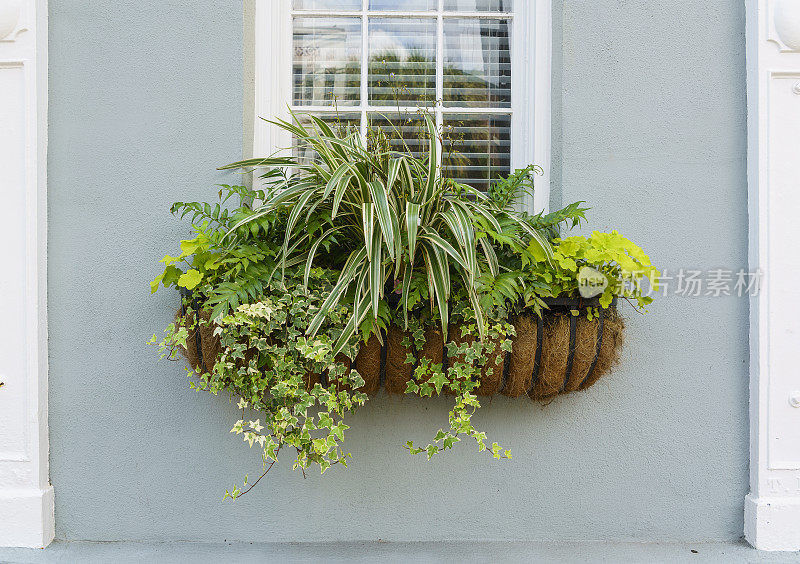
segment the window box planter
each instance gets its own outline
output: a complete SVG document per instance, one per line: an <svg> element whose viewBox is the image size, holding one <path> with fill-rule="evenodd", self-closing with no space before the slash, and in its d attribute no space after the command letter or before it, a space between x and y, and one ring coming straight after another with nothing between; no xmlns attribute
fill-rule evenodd
<svg viewBox="0 0 800 564"><path fill-rule="evenodd" d="M486 397L500 394L513 398L527 396L534 401L547 401L559 395L587 389L610 371L618 360L623 341L624 323L617 309L617 299L607 308L601 308L598 299L549 298L544 300L548 307L541 317L533 314L521 315L510 321L517 333L512 339L512 351L504 352L497 348L484 362L480 385L476 390L476 395ZM366 383L359 390L373 396L382 386L389 394L403 394L414 374L416 364L423 358L446 369L450 361L441 330L431 326L426 330L424 347L418 351L404 344L409 336L401 327L392 326L383 334L383 345L375 335L362 344L355 359L340 355L340 363L359 372ZM212 326L202 323L199 328L190 332L186 348L181 351L193 369L202 372L211 371L221 350L219 339L214 335ZM325 374L308 374L307 386L312 387L318 382L324 387L332 385ZM451 340L456 344L463 342L458 325L450 324L449 331ZM177 321L192 326L193 320L182 307L177 316ZM207 323L210 315L195 301L192 309L199 311ZM597 313L590 319L587 313L589 309ZM407 362L409 353L415 359L414 363ZM189 292L182 292L183 298L188 298Z"/></svg>
<svg viewBox="0 0 800 564"><path fill-rule="evenodd" d="M316 117L273 123L296 137L315 157L313 161L294 156L249 159L222 168L261 171L268 190L222 185L218 202L175 202L172 212L192 219L195 237L181 241L179 256L164 256L165 271L150 284L153 292L161 286L185 288L182 310L159 345L162 356L173 359L180 348L190 363L191 388L238 396L242 416L231 429L251 447L263 449L264 473L268 472L285 446L296 452L295 468L345 466L349 455L343 448L347 417L383 387L388 394L451 395L453 403L445 424L427 445L404 444L410 454L434 457L467 438L496 459L511 459L512 454L473 426L472 417L481 404L479 396L527 397L538 402L589 387L613 367L622 344L623 324L612 298L620 295L642 308L652 301L639 284L644 277L652 282L658 273L643 250L617 232L565 237L561 233L584 222L582 201L544 215L518 211L516 205L531 193L537 168L532 165L491 183L487 194L442 174L439 132L432 117L423 115L426 155L398 154L385 131L372 132L367 139L347 128L335 130ZM576 296L600 291L600 299L548 299L542 296ZM228 493L233 499L251 490L256 482ZM226 204L237 197L241 205Z"/></svg>

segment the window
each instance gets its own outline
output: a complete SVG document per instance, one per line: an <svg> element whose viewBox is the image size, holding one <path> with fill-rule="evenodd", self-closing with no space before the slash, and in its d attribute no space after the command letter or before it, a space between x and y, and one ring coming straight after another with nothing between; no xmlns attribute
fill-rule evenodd
<svg viewBox="0 0 800 564"><path fill-rule="evenodd" d="M549 171L550 119L550 0L258 0L256 30L256 116L286 116L288 108L359 129L364 136L370 128L382 128L398 148L420 149L420 107L432 112L443 135L444 173L483 190L494 178L534 162ZM269 154L292 143L283 133L259 120L256 124L254 153ZM536 201L526 204L544 210L550 194L547 177L537 180Z"/></svg>

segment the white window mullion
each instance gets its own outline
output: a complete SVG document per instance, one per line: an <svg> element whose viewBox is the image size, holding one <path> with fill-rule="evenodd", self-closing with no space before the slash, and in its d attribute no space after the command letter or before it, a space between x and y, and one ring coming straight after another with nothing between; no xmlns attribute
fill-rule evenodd
<svg viewBox="0 0 800 564"><path fill-rule="evenodd" d="M444 19L443 15L444 9L444 0L439 0L437 20L436 78L436 98L434 103L434 107L437 130L439 134L436 141L438 145L438 153L443 156L444 149L442 140L443 136L443 107L444 103L443 99L444 61ZM442 174L440 169L439 174Z"/></svg>
<svg viewBox="0 0 800 564"><path fill-rule="evenodd" d="M508 108L494 108L474 107L452 106L445 107L437 106L443 114L476 114L499 115L510 115L514 112ZM311 105L307 106L293 106L293 109L304 112L323 113L357 113L361 110L360 105L348 106L332 106ZM368 104L362 109L368 112L392 112L397 109L393 106L379 106ZM429 105L425 106L401 106L401 109L412 113L431 109Z"/></svg>
<svg viewBox="0 0 800 564"><path fill-rule="evenodd" d="M362 38L361 67L360 104L361 116L360 131L365 147L367 141L368 119L367 113L369 90L368 86L369 58L369 44L368 40L369 22L368 18L369 0L362 0L362 9L361 13L362 23Z"/></svg>

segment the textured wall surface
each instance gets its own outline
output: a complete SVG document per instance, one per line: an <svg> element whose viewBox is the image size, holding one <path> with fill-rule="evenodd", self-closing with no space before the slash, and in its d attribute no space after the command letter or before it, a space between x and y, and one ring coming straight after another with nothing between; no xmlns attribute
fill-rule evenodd
<svg viewBox="0 0 800 564"><path fill-rule="evenodd" d="M220 501L225 488L258 471L259 457L228 432L237 415L225 398L190 392L180 366L161 362L146 341L170 320L178 299L167 292L150 297L148 283L158 272L157 262L187 229L168 215L169 202L210 196L214 184L236 180L213 169L242 154L243 21L240 4L226 0L116 2L89 0L82 2L50 2L51 83L49 284L51 473L56 495L57 537L64 539L121 540L157 539L279 541L309 540L562 539L693 540L738 538L742 531L742 502L747 489L747 303L741 298L665 298L643 318L628 308L629 337L622 368L589 391L542 406L499 398L486 402L476 421L491 437L514 451L514 461L494 462L466 444L431 462L409 457L401 447L406 439L423 440L446 423L448 402L379 397L352 418L348 446L354 457L350 468L304 478L282 465L258 489L235 504ZM593 229L616 228L640 243L664 268L739 269L746 265L744 14L740 1L555 0L554 98L554 203L588 199Z"/></svg>

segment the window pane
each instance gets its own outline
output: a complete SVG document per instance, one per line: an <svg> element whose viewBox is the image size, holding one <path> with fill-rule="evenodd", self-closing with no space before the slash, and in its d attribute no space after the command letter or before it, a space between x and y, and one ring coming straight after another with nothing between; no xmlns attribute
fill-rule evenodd
<svg viewBox="0 0 800 564"><path fill-rule="evenodd" d="M351 112L338 113L326 112L326 113L314 114L331 127L334 133L339 137L345 137L350 134L360 134L360 114ZM300 146L296 138L293 138L292 146L294 156L304 159L315 159L318 154L307 146ZM311 131L318 128L309 115L305 114L296 114L301 124Z"/></svg>
<svg viewBox="0 0 800 564"><path fill-rule="evenodd" d="M512 0L444 0L444 9L447 11L461 11L470 12L474 11L483 12L487 11L500 12L511 12L513 7Z"/></svg>
<svg viewBox="0 0 800 564"><path fill-rule="evenodd" d="M438 0L370 0L369 5L369 9L373 10L396 11L428 11L438 9Z"/></svg>
<svg viewBox="0 0 800 564"><path fill-rule="evenodd" d="M486 116L477 116L465 114L453 115L444 115L444 175L480 190L486 190L491 180L510 173L510 147L511 119L509 115Z"/></svg>
<svg viewBox="0 0 800 564"><path fill-rule="evenodd" d="M511 67L509 37L509 26L507 20L472 18L474 19L446 19L444 26L445 55L444 60L444 106L483 107L511 107Z"/></svg>
<svg viewBox="0 0 800 564"><path fill-rule="evenodd" d="M424 105L432 106L436 96L436 19L371 18L369 22L369 79L370 103L376 105Z"/></svg>
<svg viewBox="0 0 800 564"><path fill-rule="evenodd" d="M294 19L293 41L294 45L293 77L295 105L357 105L360 98L360 76L361 22L360 18L323 18L301 17Z"/></svg>
<svg viewBox="0 0 800 564"><path fill-rule="evenodd" d="M418 112L404 112L400 114L396 112L369 115L368 137L370 148L375 149L381 135L385 135L388 142L388 149L405 153L410 153L416 157L420 157L427 154L428 141L426 136L427 132L424 119Z"/></svg>
<svg viewBox="0 0 800 564"><path fill-rule="evenodd" d="M361 10L361 0L294 0L293 7L296 10L323 10L327 9L334 10Z"/></svg>

